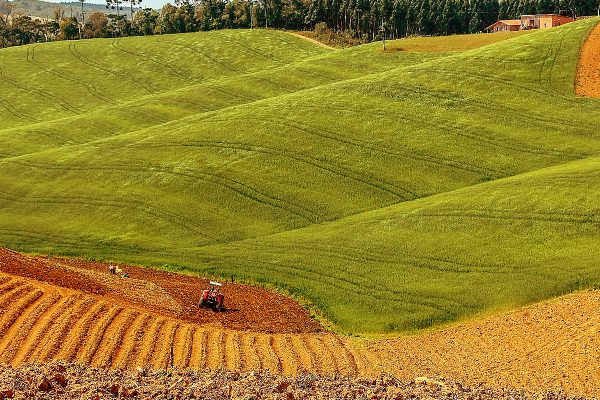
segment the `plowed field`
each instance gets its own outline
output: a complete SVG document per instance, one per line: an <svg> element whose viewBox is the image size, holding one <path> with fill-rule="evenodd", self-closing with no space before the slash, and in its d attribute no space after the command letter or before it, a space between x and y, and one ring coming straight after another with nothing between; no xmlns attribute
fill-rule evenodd
<svg viewBox="0 0 600 400"><path fill-rule="evenodd" d="M265 370L286 375L308 372L328 375L373 376L385 372L403 379L412 379L417 376L445 376L473 386L526 388L533 391L562 390L570 394L598 396L597 378L600 374L600 291L584 291L513 312L417 336L385 340L353 340L322 331L299 306L287 298L242 285L227 284L228 301L239 311L219 314L204 310L192 310L194 299L184 301L187 292L202 281L195 278L124 266L130 278L120 278L110 275L103 264L53 258L29 257L4 249L0 253L0 362L16 366L28 363L61 360L101 367L131 369L144 366L159 369L171 367L215 370L223 368L233 371ZM253 317L249 313L268 306L270 310ZM235 298L252 292L248 299Z"/></svg>
<svg viewBox="0 0 600 400"><path fill-rule="evenodd" d="M581 49L580 63L578 67L578 74L576 88L577 95L592 97L600 97L600 24L598 24L591 33Z"/></svg>
<svg viewBox="0 0 600 400"><path fill-rule="evenodd" d="M121 306L137 308L165 316L196 323L217 323L223 328L240 330L249 329L262 332L312 332L321 331L320 327L298 303L284 296L246 285L225 283L226 301L227 312L221 313L214 313L208 310L200 310L197 306L201 290L208 286L208 280L195 277L138 267L119 265L129 277L125 278L108 273L108 264L73 259L50 257L30 257L0 247L0 272L16 275L57 286L99 296Z"/></svg>

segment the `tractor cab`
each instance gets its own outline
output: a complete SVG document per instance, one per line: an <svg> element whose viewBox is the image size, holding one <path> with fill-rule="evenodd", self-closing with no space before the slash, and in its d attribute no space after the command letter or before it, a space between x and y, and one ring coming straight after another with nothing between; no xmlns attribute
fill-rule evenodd
<svg viewBox="0 0 600 400"><path fill-rule="evenodd" d="M219 312L224 310L224 295L221 291L222 284L214 281L209 281L209 288L203 290L198 306L201 308L205 307L210 308L214 311Z"/></svg>

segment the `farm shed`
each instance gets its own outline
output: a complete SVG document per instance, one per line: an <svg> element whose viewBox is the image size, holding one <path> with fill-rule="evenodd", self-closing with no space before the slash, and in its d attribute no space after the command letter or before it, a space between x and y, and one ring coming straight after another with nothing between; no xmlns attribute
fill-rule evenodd
<svg viewBox="0 0 600 400"><path fill-rule="evenodd" d="M516 31L520 30L521 20L499 20L485 29L487 31L493 32Z"/></svg>

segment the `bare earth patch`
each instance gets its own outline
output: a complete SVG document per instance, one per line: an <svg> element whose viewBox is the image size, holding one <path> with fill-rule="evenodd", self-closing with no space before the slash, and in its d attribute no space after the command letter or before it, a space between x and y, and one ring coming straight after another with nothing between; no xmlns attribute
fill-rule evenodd
<svg viewBox="0 0 600 400"><path fill-rule="evenodd" d="M470 385L482 384L497 387L520 387L535 390L559 390L596 397L600 395L600 290L592 290L576 293L534 305L512 313L470 322L428 334L382 342L369 342L365 349L372 358L381 360L380 371L385 371L405 378L425 374L450 377Z"/></svg>
<svg viewBox="0 0 600 400"><path fill-rule="evenodd" d="M600 23L593 30L584 44L581 51L580 61L578 69L576 88L576 94L581 96L592 97L600 97Z"/></svg>

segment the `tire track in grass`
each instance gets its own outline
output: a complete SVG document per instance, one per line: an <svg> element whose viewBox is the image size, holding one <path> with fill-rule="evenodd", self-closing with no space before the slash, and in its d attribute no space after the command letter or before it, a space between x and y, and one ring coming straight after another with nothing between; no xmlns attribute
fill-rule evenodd
<svg viewBox="0 0 600 400"><path fill-rule="evenodd" d="M113 367L116 358L122 349L126 335L135 320L140 314L138 311L132 310L124 310L118 317L114 319L110 325L106 329L103 339L99 345L99 350L95 355L90 364L97 367L106 368Z"/></svg>
<svg viewBox="0 0 600 400"><path fill-rule="evenodd" d="M381 191L381 185L388 185L393 186L399 190L405 190L390 183L381 181L372 176L360 173L347 168L340 164L335 164L298 152L293 152L276 148L237 142L212 142L208 141L202 142L197 141L195 142L192 141L184 143L163 143L150 145L149 147L159 148L168 147L185 147L214 148L234 150L240 150L272 156L284 157L298 162L303 163L353 181L369 186ZM372 180L366 179L371 178Z"/></svg>
<svg viewBox="0 0 600 400"><path fill-rule="evenodd" d="M75 170L119 172L124 172L128 174L134 172L149 173L163 173L195 180L201 179L231 191L254 202L277 208L311 222L319 222L323 217L304 207L278 197L269 195L242 182L223 176L206 172L200 172L190 169L177 168L177 171L161 166L141 165L137 166L133 164L123 165L107 165L99 166L81 165L61 166L21 160L3 160L6 162L27 167L49 170L57 170L70 171ZM90 204L110 206L116 206L101 199L90 197L84 199L73 197L69 198L63 197L23 198L4 192L4 197L11 197L11 201L28 202L32 201L61 204L67 201L73 203ZM163 214L168 216L173 214L154 208L152 210L159 218ZM182 215L176 215L180 219L185 219ZM121 202L130 205L133 201L128 202ZM206 232L201 234L206 236Z"/></svg>
<svg viewBox="0 0 600 400"><path fill-rule="evenodd" d="M64 73L60 73L49 68L45 68L38 63L35 59L35 51L36 47L35 45L31 47L31 57L28 57L28 62L36 67L41 70L60 79L85 87L90 95L94 97L102 102L110 104L119 103L117 100L108 97L99 92L96 86L87 82L82 79L77 79Z"/></svg>
<svg viewBox="0 0 600 400"><path fill-rule="evenodd" d="M108 200L82 196L78 197L59 197L61 196L40 198L30 197L23 197L15 195L9 195L5 192L0 192L6 200L24 203L37 204L63 205L66 203L85 206L98 206L115 208L120 209L133 206L144 210L144 213L151 215L155 218L173 225L178 228L182 227L203 237L208 241L214 240L208 234L202 231L199 224L183 215L174 213L155 207L153 207L146 203L133 199L126 201L118 201L114 199Z"/></svg>
<svg viewBox="0 0 600 400"><path fill-rule="evenodd" d="M33 93L37 95L38 97L42 97L49 101L53 105L58 104L63 109L76 115L80 115L82 111L63 100L58 99L52 94L46 92L42 90L36 89L22 85L18 81L8 78L4 73L2 68L0 66L0 78L4 79L4 81L21 91L22 91L28 94ZM36 120L32 119L33 122L37 122ZM29 52L29 49L26 50Z"/></svg>
<svg viewBox="0 0 600 400"><path fill-rule="evenodd" d="M17 109L8 101L2 97L0 97L0 105L7 111L16 118L22 120L24 120L28 122L37 122L37 120L35 120L31 117L26 114L21 112ZM1 68L0 66L0 70L1 72Z"/></svg>
<svg viewBox="0 0 600 400"><path fill-rule="evenodd" d="M63 347L56 358L58 359L70 361L74 361L80 348L89 340L89 334L95 325L109 309L109 306L103 301L96 301L92 307L82 317L73 327L66 340L67 346Z"/></svg>
<svg viewBox="0 0 600 400"><path fill-rule="evenodd" d="M22 315L23 321L16 321L11 329L15 332L9 332L4 339L4 343L0 347L0 363L4 363L11 364L17 353L25 344L32 330L36 326L41 315L57 301L57 298L51 295L45 294L40 299L31 312Z"/></svg>
<svg viewBox="0 0 600 400"><path fill-rule="evenodd" d="M363 278L360 283L355 282L348 278L311 270L314 266L306 266L297 261L292 264L287 264L278 260L276 267L272 267L267 263L244 259L243 266L246 270L266 271L270 271L276 274L284 271L291 276L309 280L318 279L321 283L342 291L355 293L360 296L367 294L374 299L385 302L394 302L402 304L409 304L420 307L444 312L450 314L455 313L457 306L463 308L468 306L457 301L445 298L428 293L427 297L419 296L417 292L412 292L396 290L386 287L386 291L387 296L374 294L375 285L369 284L369 280L367 276L355 273L350 275L347 270L344 276L350 276ZM228 258L227 256L223 256L219 261L227 260L232 265L236 265L240 260ZM450 303L449 306L440 304L440 302ZM382 285L380 285L375 289L381 289ZM395 297L390 296L391 293Z"/></svg>
<svg viewBox="0 0 600 400"><path fill-rule="evenodd" d="M402 110L398 110L397 113L398 118L412 122L418 126L429 127L446 131L447 133L472 140L485 147L499 148L527 154L551 156L555 157L566 156L574 158L582 158L588 156L587 154L578 153L562 150L548 149L536 146L532 143L519 142L513 137L509 137L504 140L498 137L484 137L480 135L469 133L467 125L461 126L444 124L444 125L437 124L402 113ZM504 176L512 173L504 171L473 164L463 163L467 166L481 169L480 173L493 174L500 176ZM386 113L375 110L361 110L361 113L377 117L385 117ZM496 113L507 113L513 109L505 110L488 106L490 108L489 112ZM414 149L410 149L409 153L426 157L430 157L432 155L425 154ZM348 108L340 108L332 107L340 112L347 112ZM303 108L318 108L317 106L305 104ZM451 160L441 157L441 160L457 162L462 164L462 162L457 160ZM409 93L423 94L426 92L414 90ZM557 120L553 122L545 122L548 124L556 124L561 122ZM519 116L523 118L528 117L524 115ZM407 91L410 89L404 88L402 89ZM447 101L451 98L445 98ZM444 72L440 70L436 72Z"/></svg>
<svg viewBox="0 0 600 400"><path fill-rule="evenodd" d="M544 79L543 78L544 68L552 53L552 48L553 44L556 39L556 37L560 35L561 33L559 30L552 35L552 39L548 42L547 48L544 56L542 59L538 73L538 83L541 88L545 83Z"/></svg>
<svg viewBox="0 0 600 400"><path fill-rule="evenodd" d="M558 95L565 96L555 88L553 77L554 70L556 65L556 61L558 57L558 54L560 54L563 46L564 40L567 35L568 31L564 30L560 31L563 33L560 37L560 40L557 47L549 69L548 84L550 91L551 95Z"/></svg>
<svg viewBox="0 0 600 400"><path fill-rule="evenodd" d="M66 344L65 339L74 324L81 319L84 313L94 301L93 299L87 296L77 296L75 301L72 307L70 307L68 313L59 318L58 323L54 325L51 331L51 335L44 346L44 351L40 353L36 359L36 361L47 362L54 360L55 357Z"/></svg>
<svg viewBox="0 0 600 400"><path fill-rule="evenodd" d="M478 272L497 273L501 273L501 268L509 268L508 272L514 272L514 267L499 265L495 265L471 264L459 261L430 256L421 256L413 254L408 257L400 254L386 253L376 249L362 250L358 248L347 249L337 248L332 245L327 248L315 248L315 246L307 246L295 244L294 247L295 252L305 252L314 256L315 254L322 255L326 257L346 260L351 262L362 263L369 261L379 263L395 263L402 264L446 272L469 272L476 269ZM274 244L270 244L271 249L276 248L280 249L284 252L288 250L285 246ZM444 266L434 266L432 263L439 265ZM357 276L365 277L362 274Z"/></svg>
<svg viewBox="0 0 600 400"><path fill-rule="evenodd" d="M102 319L97 322L90 334L89 338L86 342L86 345L77 352L76 362L88 365L90 365L96 356L96 353L100 351L99 347L104 338L107 329L118 315L119 316L123 311L123 308L119 306L112 306L104 315Z"/></svg>
<svg viewBox="0 0 600 400"><path fill-rule="evenodd" d="M69 296L64 296L58 292L50 295L53 298L54 302L50 303L48 308L42 311L34 323L32 323L32 328L19 348L12 360L12 365L16 367L27 361L34 362L32 356L36 351L42 340L45 333L60 313L62 309L66 308L73 299Z"/></svg>
<svg viewBox="0 0 600 400"><path fill-rule="evenodd" d="M589 215L582 215L562 216L553 217L550 215L547 216L534 213L523 214L517 213L509 214L509 210L462 210L458 212L427 212L416 214L412 218L426 217L435 218L449 218L472 219L483 219L500 220L504 221L509 220L514 221L533 222L567 224L574 224L581 225L585 224L600 225L600 217ZM498 214L493 214L494 211Z"/></svg>
<svg viewBox="0 0 600 400"><path fill-rule="evenodd" d="M103 72L108 73L120 79L126 79L145 89L148 93L153 94L157 93L157 90L151 87L146 81L141 79L137 79L131 74L124 71L120 73L115 72L113 69L105 68L99 63L94 62L85 56L77 49L76 44L69 44L69 51L73 57L79 61Z"/></svg>
<svg viewBox="0 0 600 400"><path fill-rule="evenodd" d="M221 61L211 56L207 53L203 52L198 49L197 45L194 46L187 44L180 43L176 40L167 41L162 39L164 38L157 37L156 42L166 47L176 46L186 48L184 49L190 50L195 53L200 55L200 56L209 60L213 63L218 65L233 72L242 74L244 72L235 68L229 64Z"/></svg>
<svg viewBox="0 0 600 400"><path fill-rule="evenodd" d="M115 366L116 368L129 369L129 370L142 366L137 364L138 357L143 346L145 335L153 319L149 314L142 314L136 321L130 338L126 342L126 346L120 354L116 361Z"/></svg>
<svg viewBox="0 0 600 400"><path fill-rule="evenodd" d="M112 40L112 46L116 49L122 52L133 56L142 62L149 61L159 66L161 70L167 69L174 73L179 78L184 82L189 82L191 77L193 79L191 72L188 71L182 72L178 69L174 67L169 63L164 60L157 60L153 57L146 53L142 51L137 51L131 50L121 46L121 37ZM199 79L195 78L194 81Z"/></svg>
<svg viewBox="0 0 600 400"><path fill-rule="evenodd" d="M478 174L488 174L492 171L480 166L470 165L460 161L446 159L428 154L418 153L413 150L409 151L407 150L403 151L389 147L381 147L371 142L367 142L362 140L338 133L327 131L322 128L312 128L307 124L296 121L280 119L281 120L269 119L274 124L276 124L322 138L361 148L369 152L374 151L391 156L412 159L418 161L430 163L436 166L440 166L452 168ZM410 199L418 198L417 194L407 189L381 186L381 189L397 196L402 196L400 193L404 192L404 196L408 195ZM402 190L400 192L393 191L396 189Z"/></svg>
<svg viewBox="0 0 600 400"><path fill-rule="evenodd" d="M521 109L513 108L501 103L492 103L481 101L476 101L469 103L471 107L487 111L489 115L504 115L526 120L533 121L548 125L548 127L565 125L565 120L561 120L560 117L554 117L547 113L543 116L534 114L526 114ZM546 97L560 97L561 101L567 102L580 105L574 97L565 96L557 93L550 93L544 89L538 89L533 86L525 86L518 84L513 81L504 80L493 75L488 75L470 70L467 77L481 78L481 81L502 85L522 91L537 93ZM466 74L448 69L444 70L427 68L429 73L437 73L441 75L446 75L464 79L467 78ZM428 95L427 91L411 90L404 86L403 90L409 93L413 93L423 95ZM452 99L441 96L435 96L441 99L450 100Z"/></svg>

